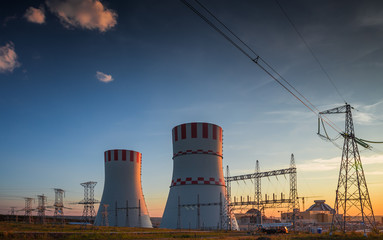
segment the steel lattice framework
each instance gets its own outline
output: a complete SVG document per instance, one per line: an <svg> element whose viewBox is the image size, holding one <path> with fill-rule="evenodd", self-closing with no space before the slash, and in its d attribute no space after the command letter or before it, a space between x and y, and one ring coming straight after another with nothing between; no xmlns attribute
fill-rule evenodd
<svg viewBox="0 0 383 240"><path fill-rule="evenodd" d="M25 212L25 220L27 223L31 223L32 221L32 210L33 212L32 205L32 201L35 199L27 197L23 199L25 199L25 208L21 210L24 210Z"/></svg>
<svg viewBox="0 0 383 240"><path fill-rule="evenodd" d="M104 204L102 205L104 210L103 209L102 216L102 225L105 226L109 226L108 210L107 209L109 205L108 204Z"/></svg>
<svg viewBox="0 0 383 240"><path fill-rule="evenodd" d="M45 216L46 206L47 198L44 194L36 196L38 197L38 206L37 208L38 214L40 221L41 224L45 224L45 222L46 214Z"/></svg>
<svg viewBox="0 0 383 240"><path fill-rule="evenodd" d="M62 189L56 188L54 189L55 193L55 197L54 208L55 208L54 212L54 216L56 223L60 217L63 224L64 220L64 205L63 200L65 191Z"/></svg>
<svg viewBox="0 0 383 240"><path fill-rule="evenodd" d="M278 170L274 170L265 172L258 172L250 174L242 175L227 177L226 180L229 181L237 181L254 179L268 177L296 173L296 169L295 167L291 167L291 168L282 169Z"/></svg>
<svg viewBox="0 0 383 240"><path fill-rule="evenodd" d="M255 181L255 195L257 210L260 211L261 209L262 194L261 193L261 178L256 178ZM260 169L259 162L260 161L256 160L256 173L258 174L260 173Z"/></svg>
<svg viewBox="0 0 383 240"><path fill-rule="evenodd" d="M299 202L297 190L297 174L295 170L295 173L292 173L289 175L290 179L290 186L289 199L291 199L291 204L289 204L288 211L291 212L299 210ZM294 154L291 154L291 156L290 167L296 169Z"/></svg>
<svg viewBox="0 0 383 240"><path fill-rule="evenodd" d="M343 232L356 230L362 228L366 234L366 228L375 229L376 225L371 202L359 152L355 135L350 105L346 103L346 105L321 112L320 115L327 114L346 113L345 126L345 132L341 134L344 138L344 141L336 195L335 204L331 230L339 229Z"/></svg>
<svg viewBox="0 0 383 240"><path fill-rule="evenodd" d="M292 153L290 164L290 168L268 171L264 172L260 172L259 161L256 161L256 166L255 173L235 176L230 176L229 172L229 168L227 166L227 173L225 178L226 188L226 193L227 207L229 208L229 212L232 212L232 207L239 206L251 206L249 205L257 206L258 211L268 208L287 207L292 213L294 209L299 209L299 203L297 189L297 172L295 164L294 156ZM266 199L262 200L261 187L261 178L283 175L287 175L287 173L290 177L290 192L288 200L281 195L281 199L275 199L275 196L273 194L273 199ZM238 201L234 198L234 202L231 202L231 182L234 181L250 180L251 179L255 179L255 197L254 201L250 201L250 198L245 201L242 200ZM231 223L231 218L226 221Z"/></svg>
<svg viewBox="0 0 383 240"><path fill-rule="evenodd" d="M88 181L90 182L81 183L81 184L84 188L84 199L78 203L80 204L84 204L84 206L82 218L84 224L91 223L96 215L94 207L94 204L100 202L94 199L94 188L97 183L98 182Z"/></svg>

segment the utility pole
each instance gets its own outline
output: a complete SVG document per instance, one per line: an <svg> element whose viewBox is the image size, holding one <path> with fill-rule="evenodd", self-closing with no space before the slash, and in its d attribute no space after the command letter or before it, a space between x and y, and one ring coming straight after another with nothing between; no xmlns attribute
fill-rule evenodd
<svg viewBox="0 0 383 240"><path fill-rule="evenodd" d="M365 235L367 235L366 230L369 228L375 230L376 226L375 219L366 181L360 156L357 143L363 146L367 146L357 138L355 136L353 121L352 119L351 106L346 103L346 105L328 110L319 113L319 118L322 119L320 115L329 114L334 114L345 113L345 131L341 134L344 138L343 148L336 194L335 204L330 235L337 228L343 232L356 230L355 226L363 229ZM361 223L357 226L356 222Z"/></svg>

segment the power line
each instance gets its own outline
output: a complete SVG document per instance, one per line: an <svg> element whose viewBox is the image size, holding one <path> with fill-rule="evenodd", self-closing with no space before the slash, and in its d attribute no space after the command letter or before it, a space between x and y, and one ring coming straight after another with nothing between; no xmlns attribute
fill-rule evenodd
<svg viewBox="0 0 383 240"><path fill-rule="evenodd" d="M222 36L236 48L246 56L266 73L287 91L318 117L319 110L305 97L274 69L267 61L263 59L232 31L210 11L197 0L194 1L201 7L222 26L233 36L248 49L252 52L250 53L248 52L238 44L229 36L225 33L211 21L200 12L194 7L185 0L179 0L184 4ZM323 121L336 131L338 133L342 132L335 124L328 120L323 119ZM279 80L279 79L283 80L291 89L290 89ZM299 94L302 98L298 97Z"/></svg>
<svg viewBox="0 0 383 240"><path fill-rule="evenodd" d="M288 15L287 13L279 2L280 1L276 0L275 1L287 19L295 31L307 48L312 56L318 64L336 91L342 100L346 103L346 101L336 86L334 82L317 57L314 52L306 41L303 36L298 30L296 26Z"/></svg>

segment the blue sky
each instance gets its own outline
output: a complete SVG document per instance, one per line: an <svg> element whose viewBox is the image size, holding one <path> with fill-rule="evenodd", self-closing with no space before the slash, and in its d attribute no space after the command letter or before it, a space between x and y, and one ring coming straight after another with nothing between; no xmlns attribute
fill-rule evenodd
<svg viewBox="0 0 383 240"><path fill-rule="evenodd" d="M80 182L97 181L96 198L101 199L104 178L103 153L107 149L124 148L139 151L143 154L142 185L149 211L154 216L161 216L166 200L172 172L171 128L181 123L197 121L211 122L222 126L224 133L224 166L229 165L232 175L248 173L259 159L262 171L288 167L290 154L294 153L298 169L298 191L301 196L318 195L333 205L341 151L330 143L323 141L316 136L317 118L179 1L101 1L102 9L96 7L98 0L85 0L83 8L71 0L48 0L44 1L3 1L0 13L0 133L0 163L0 213L7 213L12 205L21 209L24 203L23 198L45 193L50 203L54 200L53 187L66 189L66 204L82 200L83 194ZM380 141L383 127L383 82L381 78L383 71L383 4L379 1L358 2L340 1L279 1L334 81L343 97L359 111L353 111L356 134L361 138ZM321 110L343 105L342 100L274 1L201 1L214 13L273 66L315 105ZM381 145L374 145L374 151L361 152L375 212L383 216L383 207L377 200L382 197L383 154ZM337 117L333 120L343 129L344 117ZM249 188L240 186L237 194L249 194ZM82 206L71 205L75 214ZM80 16L91 16L90 21L85 20ZM103 73L101 80L97 78L97 72ZM58 11L67 9L60 18Z"/></svg>

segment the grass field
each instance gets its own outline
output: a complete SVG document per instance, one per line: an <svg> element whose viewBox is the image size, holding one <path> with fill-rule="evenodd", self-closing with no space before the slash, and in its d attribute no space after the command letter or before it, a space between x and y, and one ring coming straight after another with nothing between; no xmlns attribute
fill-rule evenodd
<svg viewBox="0 0 383 240"><path fill-rule="evenodd" d="M159 229L132 228L124 227L89 227L85 228L80 225L67 225L63 226L47 224L43 225L35 224L0 222L0 239L252 239L265 240L270 239L274 240L283 239L289 239L294 240L307 239L311 240L318 239L349 239L353 240L362 239L366 239L360 234L354 233L350 233L346 235L336 235L331 237L327 234L309 234L305 233L299 234L271 235L253 235L247 232L241 231L195 231L181 230ZM383 240L383 234L378 235L369 235L367 239L381 239Z"/></svg>

